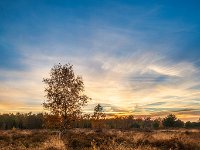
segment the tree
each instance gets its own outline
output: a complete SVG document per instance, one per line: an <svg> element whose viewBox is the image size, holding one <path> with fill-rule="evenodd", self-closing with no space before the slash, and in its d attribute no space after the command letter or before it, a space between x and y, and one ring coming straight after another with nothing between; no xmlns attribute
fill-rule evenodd
<svg viewBox="0 0 200 150"><path fill-rule="evenodd" d="M160 120L159 119L155 119L152 124L152 126L154 129L158 129L160 126Z"/></svg>
<svg viewBox="0 0 200 150"><path fill-rule="evenodd" d="M105 118L105 113L103 113L103 108L99 103L96 107L95 105L94 111L94 115L92 116L94 119L92 125L94 128L98 128L97 132L98 131L101 131L101 129L104 125L103 124L102 119Z"/></svg>
<svg viewBox="0 0 200 150"><path fill-rule="evenodd" d="M177 119L175 115L171 114L169 115L165 118L163 120L163 126L166 127L174 127L176 119Z"/></svg>
<svg viewBox="0 0 200 150"><path fill-rule="evenodd" d="M150 117L146 117L145 119L144 117L143 128L151 128L152 126L152 121Z"/></svg>
<svg viewBox="0 0 200 150"><path fill-rule="evenodd" d="M184 122L179 119L178 118L175 122L175 125L174 126L179 128L183 128L184 126Z"/></svg>
<svg viewBox="0 0 200 150"><path fill-rule="evenodd" d="M47 100L43 103L43 107L48 110L50 111L51 115L59 116L60 120L59 122L60 124L60 129L65 129L69 127L70 127L71 122L78 118L80 115L82 111L81 110L82 106L86 105L88 101L90 98L84 94L84 84L82 78L79 76L75 76L73 69L73 66L69 64L62 65L59 63L60 64L56 65L51 69L50 74L50 78L44 78L43 81L46 85L45 89L46 95Z"/></svg>
<svg viewBox="0 0 200 150"><path fill-rule="evenodd" d="M188 128L200 128L200 122L192 122L188 121L185 123L185 127Z"/></svg>
<svg viewBox="0 0 200 150"><path fill-rule="evenodd" d="M93 118L97 120L104 118L105 118L105 113L103 113L103 108L99 103L96 107L95 105Z"/></svg>
<svg viewBox="0 0 200 150"><path fill-rule="evenodd" d="M165 118L163 119L163 123L162 121L164 127L183 127L184 126L184 122L176 118L176 116L172 114L169 115Z"/></svg>

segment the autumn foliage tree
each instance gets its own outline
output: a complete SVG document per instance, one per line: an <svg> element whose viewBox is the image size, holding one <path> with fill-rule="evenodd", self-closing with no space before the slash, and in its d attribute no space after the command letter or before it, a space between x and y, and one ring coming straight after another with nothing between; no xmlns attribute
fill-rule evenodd
<svg viewBox="0 0 200 150"><path fill-rule="evenodd" d="M56 65L51 69L50 74L50 78L44 78L43 81L45 83L46 87L45 86L46 98L47 98L43 105L44 108L50 111L51 119L53 114L54 115L56 119L55 119L57 124L59 120L59 123L60 129L64 129L69 128L72 121L76 120L80 116L82 111L81 110L82 106L86 105L86 104L90 98L84 94L84 85L83 81L81 77L74 74L73 66L69 64L62 65L59 63L60 64Z"/></svg>

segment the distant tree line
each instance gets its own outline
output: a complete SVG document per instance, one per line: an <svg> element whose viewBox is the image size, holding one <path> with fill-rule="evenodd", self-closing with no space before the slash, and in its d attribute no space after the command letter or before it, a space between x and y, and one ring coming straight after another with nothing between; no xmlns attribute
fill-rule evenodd
<svg viewBox="0 0 200 150"><path fill-rule="evenodd" d="M71 127L74 128L98 128L119 129L135 129L133 128L140 129L156 129L177 128L200 128L200 122L193 122L187 121L185 124L182 120L177 119L175 115L171 114L164 118L151 119L150 117L142 118L136 118L132 115L128 116L123 116L119 117L109 118L101 117L97 122L97 113L96 111L95 115L82 115L79 119L75 120L71 123ZM52 120L52 122L46 122L46 118L50 115L41 113L36 114L30 113L23 113L25 114L19 113L14 114L10 113L12 114L0 114L0 129L5 130L16 128L19 129L44 129L48 128L55 129L56 127L54 123L53 122L56 122L54 116L49 116Z"/></svg>
<svg viewBox="0 0 200 150"><path fill-rule="evenodd" d="M43 126L44 115L42 113L34 114L30 113L21 113L11 114L13 113L7 114L0 114L0 129L10 129L14 128L23 129L41 129Z"/></svg>

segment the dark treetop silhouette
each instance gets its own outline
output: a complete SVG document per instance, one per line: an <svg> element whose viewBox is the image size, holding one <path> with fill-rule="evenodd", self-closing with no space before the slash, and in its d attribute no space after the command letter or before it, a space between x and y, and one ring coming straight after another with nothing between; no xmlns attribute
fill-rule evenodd
<svg viewBox="0 0 200 150"><path fill-rule="evenodd" d="M97 120L107 117L105 115L105 113L103 113L103 107L99 104L97 104L94 109L94 113L93 118Z"/></svg>

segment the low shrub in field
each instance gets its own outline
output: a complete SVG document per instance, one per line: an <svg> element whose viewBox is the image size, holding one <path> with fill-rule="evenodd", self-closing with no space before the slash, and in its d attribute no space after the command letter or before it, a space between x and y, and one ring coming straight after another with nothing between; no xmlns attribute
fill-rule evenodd
<svg viewBox="0 0 200 150"><path fill-rule="evenodd" d="M20 131L16 130L17 131L5 131L0 134L0 149L1 149L12 146L17 149L31 148L40 147L41 143L45 141L46 140L48 135L47 134L43 134L37 131L29 132Z"/></svg>

